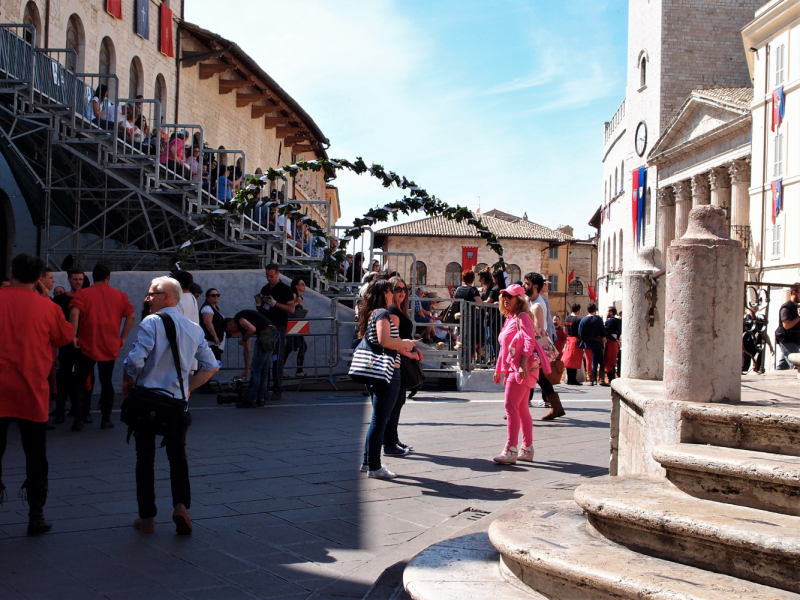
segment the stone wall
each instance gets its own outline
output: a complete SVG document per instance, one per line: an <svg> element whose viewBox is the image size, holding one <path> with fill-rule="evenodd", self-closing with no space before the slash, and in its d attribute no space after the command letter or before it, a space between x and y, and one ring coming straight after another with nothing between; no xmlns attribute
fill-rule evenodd
<svg viewBox="0 0 800 600"><path fill-rule="evenodd" d="M488 248L480 238L463 238L392 236L387 236L383 250L390 252L407 252L414 253L418 261L424 262L427 268L427 284L431 286L444 286L446 267L451 262L462 264L462 247L478 247L477 262L491 265L497 261L497 255ZM521 275L531 271L537 271L547 277L549 266L548 243L540 241L500 239L504 249L504 258L507 263L519 266Z"/></svg>

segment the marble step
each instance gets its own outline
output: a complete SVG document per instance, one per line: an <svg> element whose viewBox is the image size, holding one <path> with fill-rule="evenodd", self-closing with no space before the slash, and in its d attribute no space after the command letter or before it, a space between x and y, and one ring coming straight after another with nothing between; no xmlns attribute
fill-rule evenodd
<svg viewBox="0 0 800 600"><path fill-rule="evenodd" d="M786 590L800 592L800 580L797 576L800 566L800 517L786 515L695 498L668 484L665 479L645 476L613 478L585 484L576 489L575 500L588 514L589 524L605 537L636 551Z"/></svg>
<svg viewBox="0 0 800 600"><path fill-rule="evenodd" d="M502 574L498 551L492 545L486 533L476 533L447 540L430 546L412 559L403 571L403 584L409 595L415 600L548 600L512 577L508 579Z"/></svg>
<svg viewBox="0 0 800 600"><path fill-rule="evenodd" d="M573 501L547 504L538 504L512 511L493 522L489 530L490 539L501 554L504 572L547 597L556 600L800 600L800 595L728 576L638 553L599 536L588 527L584 512ZM491 600L502 600L502 595ZM460 600L473 597L464 596Z"/></svg>
<svg viewBox="0 0 800 600"><path fill-rule="evenodd" d="M691 444L660 445L653 449L653 458L665 468L667 479L679 489L695 497L791 515L800 516L800 457L775 454L715 446Z"/></svg>
<svg viewBox="0 0 800 600"><path fill-rule="evenodd" d="M795 456L800 456L800 408L768 403L712 404L690 404L684 406L681 412L682 420L681 441L686 443L705 444Z"/></svg>

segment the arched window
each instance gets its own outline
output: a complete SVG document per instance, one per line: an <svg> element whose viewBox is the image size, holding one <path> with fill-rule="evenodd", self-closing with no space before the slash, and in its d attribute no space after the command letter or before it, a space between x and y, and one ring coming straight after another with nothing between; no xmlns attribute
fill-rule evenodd
<svg viewBox="0 0 800 600"><path fill-rule="evenodd" d="M512 283L516 281L521 279L521 270L519 266L515 264L511 264L507 266L507 272L509 277L509 281Z"/></svg>
<svg viewBox="0 0 800 600"><path fill-rule="evenodd" d="M107 36L101 41L99 56L99 68L98 72L102 74L111 74L115 72L115 65L114 60L115 60L113 43Z"/></svg>
<svg viewBox="0 0 800 600"><path fill-rule="evenodd" d="M421 286L427 284L427 267L425 263L421 261L416 261L416 286Z"/></svg>
<svg viewBox="0 0 800 600"><path fill-rule="evenodd" d="M622 161L620 171L620 175L621 179L620 184L620 191L621 191L625 189L625 164L623 159Z"/></svg>
<svg viewBox="0 0 800 600"><path fill-rule="evenodd" d="M584 295L584 288L582 283L579 279L575 279L568 285L568 295Z"/></svg>
<svg viewBox="0 0 800 600"><path fill-rule="evenodd" d="M612 256L612 260L610 264L610 270L615 272L616 268L616 264L617 250L616 241L617 239L616 234L616 232L613 236L613 243L612 247L613 249Z"/></svg>
<svg viewBox="0 0 800 600"><path fill-rule="evenodd" d="M619 234L619 264L621 270L623 266L623 231L624 230L620 229Z"/></svg>
<svg viewBox="0 0 800 600"><path fill-rule="evenodd" d="M461 271L462 273L461 265L458 263L452 262L447 265L446 269L445 278L445 285L453 287L458 287L461 283Z"/></svg>
<svg viewBox="0 0 800 600"><path fill-rule="evenodd" d="M644 87L646 84L646 56L642 56L640 64L640 87Z"/></svg>
<svg viewBox="0 0 800 600"><path fill-rule="evenodd" d="M161 108L161 122L164 122L166 111L166 84L163 75L158 74L155 81L154 92L154 98L159 101Z"/></svg>
<svg viewBox="0 0 800 600"><path fill-rule="evenodd" d="M29 1L24 9L23 22L24 24L33 26L35 30L35 34L28 29L25 29L24 35L25 39L29 44L33 44L35 39L37 47L41 47L42 43L41 36L41 22L38 9L34 1Z"/></svg>
<svg viewBox="0 0 800 600"><path fill-rule="evenodd" d="M614 192L615 196L616 194L620 188L619 187L618 175L618 171L619 170L615 169L614 180Z"/></svg>
<svg viewBox="0 0 800 600"><path fill-rule="evenodd" d="M135 99L142 91L141 82L142 69L141 68L141 63L138 57L134 57L131 62L130 66L129 83L129 98Z"/></svg>
<svg viewBox="0 0 800 600"><path fill-rule="evenodd" d="M478 263L474 268L474 272L478 273L484 270L488 265L485 263Z"/></svg>
<svg viewBox="0 0 800 600"><path fill-rule="evenodd" d="M69 17L66 35L66 48L76 51L76 56L68 54L66 58L66 68L74 72L78 72L82 67L83 31L81 20L77 15L74 14Z"/></svg>

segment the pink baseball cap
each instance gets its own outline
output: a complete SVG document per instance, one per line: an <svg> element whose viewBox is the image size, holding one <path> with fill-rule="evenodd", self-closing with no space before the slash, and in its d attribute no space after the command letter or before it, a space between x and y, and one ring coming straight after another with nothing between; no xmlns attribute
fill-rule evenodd
<svg viewBox="0 0 800 600"><path fill-rule="evenodd" d="M501 295L505 294L511 296L520 296L525 297L526 295L524 289L521 285L517 284L512 284L500 292Z"/></svg>

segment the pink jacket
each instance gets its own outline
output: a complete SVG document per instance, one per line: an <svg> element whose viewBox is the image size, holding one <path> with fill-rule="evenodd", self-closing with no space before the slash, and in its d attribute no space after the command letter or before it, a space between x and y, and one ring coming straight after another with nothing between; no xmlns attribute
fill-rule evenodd
<svg viewBox="0 0 800 600"><path fill-rule="evenodd" d="M532 321L527 313L520 313L519 318L519 330L517 324L517 318L507 317L499 336L500 347L496 364L496 373L507 375L506 382L513 379L517 383L533 388L538 380L538 372L540 365L546 365L545 370L549 373L549 364L543 349L536 340ZM518 372L522 356L528 356L528 375L523 381L519 379Z"/></svg>

